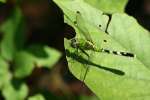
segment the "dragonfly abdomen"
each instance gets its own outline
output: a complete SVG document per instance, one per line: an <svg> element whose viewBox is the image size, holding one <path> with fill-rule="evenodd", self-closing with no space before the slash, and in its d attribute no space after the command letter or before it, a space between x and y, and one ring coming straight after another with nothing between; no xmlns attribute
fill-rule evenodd
<svg viewBox="0 0 150 100"><path fill-rule="evenodd" d="M120 51L114 51L106 49L103 49L102 47L101 51L105 53L117 55L129 57L135 57L135 55L133 53Z"/></svg>
<svg viewBox="0 0 150 100"><path fill-rule="evenodd" d="M84 39L78 39L76 40L75 38L71 40L71 46L74 48L76 48L84 50L92 50L96 52L104 52L105 53L117 55L129 57L135 57L135 55L133 53L120 51L109 50L104 48L99 48L92 43L93 42L82 40Z"/></svg>

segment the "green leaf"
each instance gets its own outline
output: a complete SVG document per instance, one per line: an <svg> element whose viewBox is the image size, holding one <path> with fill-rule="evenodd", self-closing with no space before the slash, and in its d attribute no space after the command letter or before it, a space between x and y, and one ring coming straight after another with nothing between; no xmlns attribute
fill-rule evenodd
<svg viewBox="0 0 150 100"><path fill-rule="evenodd" d="M11 75L9 71L8 64L3 60L1 56L0 57L0 88L1 90L3 86L7 83L8 83L11 78Z"/></svg>
<svg viewBox="0 0 150 100"><path fill-rule="evenodd" d="M5 0L0 0L0 2L5 3L7 1Z"/></svg>
<svg viewBox="0 0 150 100"><path fill-rule="evenodd" d="M80 96L80 99L78 100L100 100L95 96Z"/></svg>
<svg viewBox="0 0 150 100"><path fill-rule="evenodd" d="M28 89L26 85L27 84L17 84L13 85L12 83L7 83L9 84L6 84L2 91L3 97L4 95L5 100L25 100L25 99L28 94Z"/></svg>
<svg viewBox="0 0 150 100"><path fill-rule="evenodd" d="M98 47L100 49L106 49L112 51L130 52L134 54L134 57L130 57L118 55L111 53L109 54L105 52L98 52L91 50L81 50L78 48L73 48L71 45L71 41L65 39L65 45L68 64L70 70L78 79L83 80L86 75L84 82L100 99L105 100L150 100L150 72L149 68L150 64L149 60L150 54L150 40L149 32L144 29L132 18L124 14L114 14L110 23L107 23L109 21L105 21L106 23L100 23L105 20L99 17L103 17L107 18L107 16L103 16L101 11L97 9L93 8L82 0L54 0L63 11L65 16L65 21L72 26L73 26L77 33L76 38L81 39L87 41L86 37L81 34L90 34L93 41L94 46ZM124 10L119 10L119 8L123 9L121 5L125 5L126 1L122 1L120 7L115 5L118 10L121 12ZM79 11L81 15L78 21L77 17L77 11ZM108 13L118 12L113 9ZM109 24L108 25L108 29L107 31L105 25ZM100 25L104 28L99 28L98 25ZM105 31L109 32L106 35ZM107 4L104 3L105 7ZM115 3L118 1L114 2Z"/></svg>
<svg viewBox="0 0 150 100"><path fill-rule="evenodd" d="M19 52L18 52L14 58L14 64L13 68L15 69L15 74L14 72L15 76L16 77L22 78L27 76L31 74L35 66L34 61L34 59L32 55L25 51L21 51Z"/></svg>
<svg viewBox="0 0 150 100"><path fill-rule="evenodd" d="M89 57L84 53L80 50L79 49L76 53L77 49L72 47L71 46L71 41L69 40L65 40L65 45L68 63L70 71L79 79L82 80L84 75L85 75L87 68L88 66L89 68L84 81L87 86L100 98L103 100L142 100L140 99L149 100L150 98L150 83L149 85L150 79L150 71L148 68L149 64L148 66L143 64L144 63L143 59L140 60L138 59L138 54L132 50L130 46L131 44L137 45L139 45L135 43L137 42L136 36L137 35L131 36L135 38L131 41L127 31L126 35L119 35L117 39L110 36L113 34L109 35L107 34L98 29L94 26L87 22L81 17L80 21L78 22L77 20L77 23L81 23L77 26L81 28L77 30L86 30L91 36L95 46L100 47L98 48L103 48L114 51L119 51L130 52L134 53L137 57L129 57L111 54L110 54L103 52L97 52L90 50L85 50L85 51L89 56ZM145 41L143 45L146 45L146 49L150 50L148 44L150 43L149 38L150 40L148 33L143 29L142 29L140 37L144 37L146 41ZM119 16L115 19L120 19L120 23L114 24L117 26L115 27L111 27L115 30L116 30L121 27L122 29L121 25L125 26L126 25L122 20L126 21ZM86 32L84 31L76 31L78 32L76 38L83 38L84 40L84 36L80 36L81 32ZM125 29L127 30L127 27L131 28L135 28L136 31L138 25L132 26L132 23L130 27L128 24L127 25ZM134 20L133 22L127 18L125 19L128 23L132 22L133 24ZM143 52L143 55L149 55L150 53L146 52ZM139 48L138 47L139 51L143 51L143 48ZM144 60L148 61L148 60L147 56ZM118 33L122 34L122 31L118 32ZM130 45L129 46L124 46L126 45L123 44ZM105 39L108 42L104 42ZM118 28L117 25L118 25L120 26ZM116 33L116 31L112 32ZM129 43L126 41L130 41ZM124 15L121 14L123 17Z"/></svg>
<svg viewBox="0 0 150 100"><path fill-rule="evenodd" d="M114 14L112 17L112 19L109 26L108 31L112 38L116 40L124 47L130 49L128 50L136 54L137 60L139 60L139 62L143 63L144 66L148 68L150 68L150 59L149 61L150 55L150 44L149 46L150 40L150 32L145 29L138 24L136 20L132 17L127 16L129 15L123 14Z"/></svg>
<svg viewBox="0 0 150 100"><path fill-rule="evenodd" d="M12 60L15 53L16 52L23 47L25 37L24 34L25 36L24 31L25 33L24 28L24 24L22 18L23 18L21 13L20 9L16 7L14 10L11 11L13 11L12 14L11 14L6 22L4 22L0 28L0 30L3 34L3 37L0 44L1 49L1 53L2 57L3 57L7 60L11 61Z"/></svg>
<svg viewBox="0 0 150 100"><path fill-rule="evenodd" d="M30 96L28 100L45 100L45 98L40 94L36 94L38 95L35 95L31 97Z"/></svg>
<svg viewBox="0 0 150 100"><path fill-rule="evenodd" d="M47 46L32 45L28 50L24 51L22 51L18 52L14 58L14 64L15 72L15 76L21 78L25 77L31 74L33 70L36 66L39 67L44 67L42 66L50 68L57 62L61 55L59 52L54 49Z"/></svg>
<svg viewBox="0 0 150 100"><path fill-rule="evenodd" d="M61 56L61 53L55 49L52 48L47 46L37 45L31 45L33 46L29 47L28 52L30 52L33 56L35 60L37 66L42 67L40 66L44 66L50 68L58 61Z"/></svg>
<svg viewBox="0 0 150 100"><path fill-rule="evenodd" d="M84 19L85 17L86 22L87 21L96 27L104 31L105 31L105 30L107 26L108 18L108 16L104 15L103 12L95 8L94 8L88 4L86 3L82 0L54 0L54 1L63 11L64 12L65 22L67 22L69 25L74 26L74 22L76 21L76 15L77 11L78 11L83 14L84 15L82 15Z"/></svg>
<svg viewBox="0 0 150 100"><path fill-rule="evenodd" d="M118 0L120 1L116 0L83 0L88 3L94 7L104 12L105 13L109 13L110 14L118 12L124 12L126 4L127 4L128 0Z"/></svg>

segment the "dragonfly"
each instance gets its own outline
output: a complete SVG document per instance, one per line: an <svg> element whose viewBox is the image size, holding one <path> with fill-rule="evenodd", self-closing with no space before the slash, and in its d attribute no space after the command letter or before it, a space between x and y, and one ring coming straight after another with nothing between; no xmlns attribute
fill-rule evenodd
<svg viewBox="0 0 150 100"><path fill-rule="evenodd" d="M83 53L88 57L88 61L90 61L90 58L91 54L89 54L85 51L87 50L91 50L95 52L103 52L105 53L117 55L129 57L134 57L134 54L127 52L114 51L103 48L100 48L95 45L89 32L86 27L83 23L84 23L84 21L83 17L82 17L80 12L78 11L75 13L77 14L76 17L76 21L74 22L75 26L79 29L80 33L85 37L85 39L75 38L71 39L71 47L76 48L76 49L81 51ZM89 67L90 66L86 65L85 64L86 70L83 77L82 81L84 82L84 81L86 77L87 72L88 74Z"/></svg>
<svg viewBox="0 0 150 100"><path fill-rule="evenodd" d="M77 11L76 14L77 14L76 17L76 21L74 23L75 25L83 35L85 38L86 39L76 38L71 39L71 47L76 48L77 48L77 53L79 49L82 53L84 53L88 58L88 62L90 60L90 56L89 55L86 51L87 50L91 50L95 51L100 52L101 50L97 48L94 44L92 39L89 33L86 29L86 27L82 24L81 24L83 20L79 11ZM86 77L86 75L89 69L89 66L84 64L86 68L85 73L84 71L84 75L82 80L84 83L84 81ZM79 27L82 27L86 30L84 30Z"/></svg>

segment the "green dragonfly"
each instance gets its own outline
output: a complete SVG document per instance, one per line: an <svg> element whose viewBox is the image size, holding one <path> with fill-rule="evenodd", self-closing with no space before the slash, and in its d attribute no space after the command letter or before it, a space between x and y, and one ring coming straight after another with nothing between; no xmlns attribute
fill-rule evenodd
<svg viewBox="0 0 150 100"><path fill-rule="evenodd" d="M103 50L100 49L96 46L95 46L93 41L87 29L83 24L84 24L84 20L81 15L79 11L77 11L76 22L74 22L74 23L81 33L81 35L82 33L85 38L86 39L83 39L75 38L71 39L71 45L72 47L81 49L86 50L92 50L97 52L101 52Z"/></svg>
<svg viewBox="0 0 150 100"><path fill-rule="evenodd" d="M72 47L77 48L84 50L92 50L96 52L103 52L105 53L117 55L129 57L134 57L135 55L133 53L121 51L117 51L109 50L104 48L100 48L95 45L89 33L87 28L85 27L84 22L85 24L84 20L79 11L77 11L76 22L74 22L77 28L78 28L85 38L86 39L82 39L74 38L70 41L72 41L71 44Z"/></svg>
<svg viewBox="0 0 150 100"><path fill-rule="evenodd" d="M84 20L79 11L77 11L76 20L74 23L77 28L78 28L80 32L85 38L86 39L76 38L71 39L71 47L76 48L76 49L81 51L83 53L88 57L88 61L90 61L90 57L93 55L87 53L86 51L89 50L91 50L95 52L103 52L105 53L117 55L129 57L134 57L134 54L127 52L112 51L107 49L101 48L96 46L93 41L89 32L88 31L88 30L84 24ZM86 63L85 67L86 67L84 75L82 81L84 81L86 77L86 75L89 69L89 67Z"/></svg>
<svg viewBox="0 0 150 100"><path fill-rule="evenodd" d="M84 24L84 20L81 15L79 11L77 11L76 20L76 22L74 22L75 26L78 28L81 33L85 38L86 39L76 38L71 39L71 47L76 48L78 49L76 50L79 50L88 57L88 61L90 61L90 58L91 54L89 54L85 51L88 50L90 50L98 52L99 52L103 51L100 49L96 46L95 46L93 41L89 33ZM86 65L84 64L86 68L84 74L82 81L84 81L86 77L86 75L89 69L89 67L86 63Z"/></svg>

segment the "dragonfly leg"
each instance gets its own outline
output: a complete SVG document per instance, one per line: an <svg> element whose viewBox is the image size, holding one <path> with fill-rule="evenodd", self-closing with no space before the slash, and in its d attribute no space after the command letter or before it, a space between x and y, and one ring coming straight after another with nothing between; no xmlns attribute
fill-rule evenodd
<svg viewBox="0 0 150 100"><path fill-rule="evenodd" d="M81 80L84 82L87 74L89 70L89 68L88 64L83 64L84 66L83 71L80 71L83 72L84 76L82 77L82 72L81 74ZM87 60L89 61L90 59L90 57L88 53L81 49L82 51L88 58Z"/></svg>

